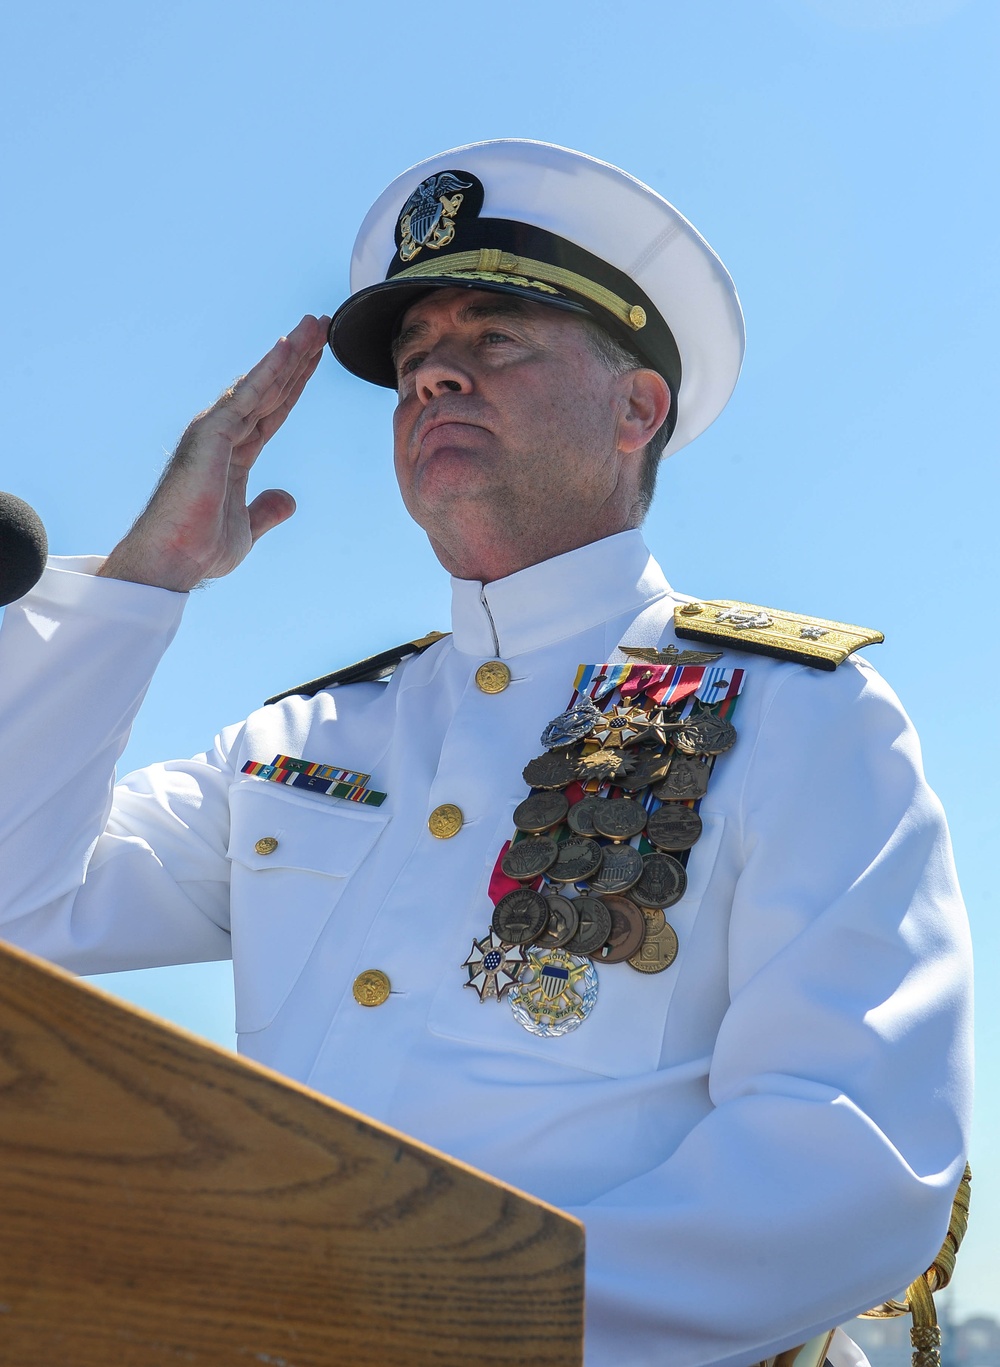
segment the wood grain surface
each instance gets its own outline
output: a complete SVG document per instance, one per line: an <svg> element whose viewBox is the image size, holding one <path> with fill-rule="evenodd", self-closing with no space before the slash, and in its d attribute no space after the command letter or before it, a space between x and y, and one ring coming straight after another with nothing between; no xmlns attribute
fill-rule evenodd
<svg viewBox="0 0 1000 1367"><path fill-rule="evenodd" d="M169 1367L182 1364L287 1367L376 1366L427 1367L578 1367L582 1360L583 1232L579 1222L285 1079L130 1008L19 951L0 949L0 1362L5 1367Z"/></svg>

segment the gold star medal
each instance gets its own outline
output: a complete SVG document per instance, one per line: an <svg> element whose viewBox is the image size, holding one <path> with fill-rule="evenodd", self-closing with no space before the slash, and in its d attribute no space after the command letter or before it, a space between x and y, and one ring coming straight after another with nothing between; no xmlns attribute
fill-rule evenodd
<svg viewBox="0 0 1000 1367"><path fill-rule="evenodd" d="M471 951L464 964L468 972L468 980L464 985L477 991L481 1002L492 999L502 1000L516 982L527 961L523 947L506 945L492 929L482 940L475 940Z"/></svg>

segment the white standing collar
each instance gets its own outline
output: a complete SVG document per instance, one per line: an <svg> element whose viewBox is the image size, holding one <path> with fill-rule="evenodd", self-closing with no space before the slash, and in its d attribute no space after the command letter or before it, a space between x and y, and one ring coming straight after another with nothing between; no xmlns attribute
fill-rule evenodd
<svg viewBox="0 0 1000 1367"><path fill-rule="evenodd" d="M452 578L452 625L454 646L459 651L476 656L511 658L555 643L665 596L671 589L638 530L629 530L588 544L485 585L478 581Z"/></svg>

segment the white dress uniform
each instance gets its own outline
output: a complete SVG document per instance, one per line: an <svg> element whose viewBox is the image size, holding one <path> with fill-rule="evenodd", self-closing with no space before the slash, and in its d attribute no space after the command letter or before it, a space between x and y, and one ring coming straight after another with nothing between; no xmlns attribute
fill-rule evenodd
<svg viewBox="0 0 1000 1367"><path fill-rule="evenodd" d="M580 1217L587 1227L587 1367L743 1367L851 1317L908 1283L937 1255L964 1162L969 1100L969 944L942 813L923 776L917 739L892 692L865 660L855 656L833 674L742 652L725 657L746 670L734 748L718 760L701 810L705 832L690 854L687 894L667 913L680 941L676 963L658 975L603 965L596 1008L573 1034L544 1039L521 1028L508 1006L465 989L464 959L491 922L488 882L545 724L568 705L578 664L620 659L619 644L669 644L675 595L635 531L619 534L487 585L454 580L452 634L400 666L388 682L359 683L265 706L195 759L145 768L112 789L113 769L156 663L176 628L186 596L92 576L96 561L57 560L31 596L8 608L0 640L0 747L8 774L32 774L0 789L0 883L5 937L82 973L229 956L233 957L242 1052ZM283 754L365 772L388 799L373 809L243 775L243 764ZM387 974L392 992L377 1009L358 1005L351 984L369 968ZM494 695L477 687L476 668L495 657L511 668L510 686ZM460 807L464 823L450 840L433 837L427 819L442 803Z"/></svg>

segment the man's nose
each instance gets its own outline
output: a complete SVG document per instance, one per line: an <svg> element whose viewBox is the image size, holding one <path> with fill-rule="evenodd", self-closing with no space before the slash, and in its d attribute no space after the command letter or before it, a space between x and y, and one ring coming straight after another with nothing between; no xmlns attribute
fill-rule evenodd
<svg viewBox="0 0 1000 1367"><path fill-rule="evenodd" d="M454 357L450 356L442 349L437 349L426 356L418 368L416 376L416 389L421 402L426 405L434 399L446 393L471 393L473 386L470 374Z"/></svg>

